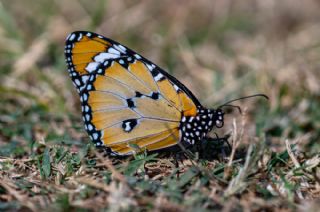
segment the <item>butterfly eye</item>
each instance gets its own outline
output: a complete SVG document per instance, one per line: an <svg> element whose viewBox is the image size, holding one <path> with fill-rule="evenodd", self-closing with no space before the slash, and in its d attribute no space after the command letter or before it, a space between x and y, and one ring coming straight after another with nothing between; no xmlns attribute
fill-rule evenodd
<svg viewBox="0 0 320 212"><path fill-rule="evenodd" d="M216 127L218 128L222 128L224 124L224 122L219 120L216 120Z"/></svg>
<svg viewBox="0 0 320 212"><path fill-rule="evenodd" d="M215 120L215 124L217 128L219 128L223 127L224 124L223 115L224 117L224 113L221 109L217 109L216 112L215 117L214 115Z"/></svg>

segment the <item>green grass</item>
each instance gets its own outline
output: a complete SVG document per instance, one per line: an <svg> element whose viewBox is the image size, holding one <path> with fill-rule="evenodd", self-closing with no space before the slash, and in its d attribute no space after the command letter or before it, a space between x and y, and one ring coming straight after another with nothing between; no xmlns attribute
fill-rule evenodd
<svg viewBox="0 0 320 212"><path fill-rule="evenodd" d="M60 211L128 211L158 211L261 210L305 210L316 211L319 207L320 189L320 77L319 73L320 58L318 16L319 6L309 1L297 8L288 2L278 3L274 8L268 4L257 4L254 0L244 3L232 1L231 5L223 4L212 5L212 1L188 1L182 5L178 2L165 1L160 4L154 1L131 2L105 1L100 0L93 4L85 1L36 1L32 4L15 0L10 2L0 1L0 211L37 211L41 210ZM189 150L191 158L170 152L143 153L126 158L107 157L90 143L82 124L79 99L66 71L63 52L65 35L75 30L93 30L127 45L166 69L190 88L207 107L214 107L232 99L256 93L264 93L270 97L269 101L257 98L234 103L241 106L244 115L227 108L224 128L213 130L222 138L227 136L233 151L218 139L208 139L202 142L200 153L195 147ZM177 167L176 156L179 162Z"/></svg>

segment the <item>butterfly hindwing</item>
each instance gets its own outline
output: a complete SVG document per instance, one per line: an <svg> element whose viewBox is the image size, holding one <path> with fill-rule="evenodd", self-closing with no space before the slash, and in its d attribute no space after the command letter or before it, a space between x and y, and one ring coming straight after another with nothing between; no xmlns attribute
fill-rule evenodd
<svg viewBox="0 0 320 212"><path fill-rule="evenodd" d="M194 116L200 103L186 87L173 77L151 62L128 48L114 41L94 33L79 31L70 34L67 38L65 52L69 74L80 96L85 127L89 135L96 145L109 147L116 154L131 154L141 149L153 150L160 149L177 144L180 138L179 126L182 116Z"/></svg>

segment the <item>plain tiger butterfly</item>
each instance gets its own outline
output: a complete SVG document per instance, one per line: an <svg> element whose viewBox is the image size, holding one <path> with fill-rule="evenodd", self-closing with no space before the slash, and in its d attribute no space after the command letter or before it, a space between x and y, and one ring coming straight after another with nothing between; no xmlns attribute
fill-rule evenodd
<svg viewBox="0 0 320 212"><path fill-rule="evenodd" d="M65 54L69 74L80 96L84 124L87 132L96 146L108 148L115 155L129 155L141 150L153 151L176 145L180 143L184 145L192 145L202 140L214 127L221 128L224 124L224 112L220 109L208 109L202 106L192 92L174 77L147 59L121 44L117 42L92 32L78 31L70 34L66 39Z"/></svg>

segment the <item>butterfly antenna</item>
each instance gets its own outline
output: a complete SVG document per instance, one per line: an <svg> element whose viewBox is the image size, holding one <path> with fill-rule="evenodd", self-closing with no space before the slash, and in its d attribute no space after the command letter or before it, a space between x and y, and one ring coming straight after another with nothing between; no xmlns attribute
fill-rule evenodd
<svg viewBox="0 0 320 212"><path fill-rule="evenodd" d="M242 97L228 101L229 102L226 102L218 107L219 108L226 107L224 106L234 107L238 109L240 113L241 115L242 113L240 106L232 105L230 103L241 100L249 98L258 97L263 97L267 99L268 101L269 99L269 97L267 95L263 94L253 94L255 95L251 95L243 97Z"/></svg>

